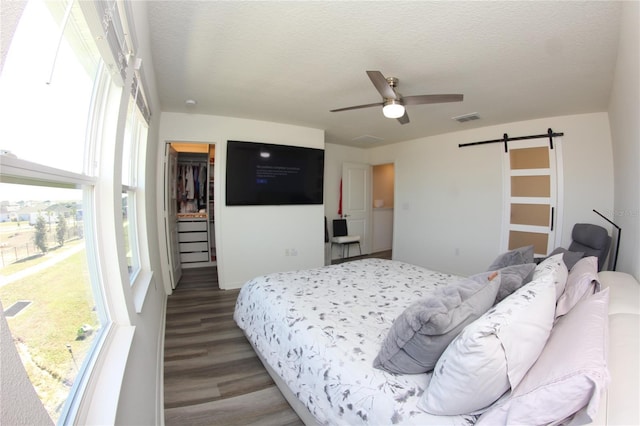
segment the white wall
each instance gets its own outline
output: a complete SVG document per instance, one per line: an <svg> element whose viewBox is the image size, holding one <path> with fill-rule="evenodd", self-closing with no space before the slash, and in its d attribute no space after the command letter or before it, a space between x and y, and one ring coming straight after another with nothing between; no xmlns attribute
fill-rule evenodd
<svg viewBox="0 0 640 426"><path fill-rule="evenodd" d="M615 167L614 172L615 190L614 205L610 218L622 228L621 242L617 270L629 273L640 279L640 128L638 121L640 114L640 32L638 23L640 19L640 2L625 2L623 6L618 55L609 108L609 117L611 124L611 135Z"/></svg>
<svg viewBox="0 0 640 426"><path fill-rule="evenodd" d="M466 275L485 270L500 250L502 214L502 169L503 145L497 144L458 148L458 144L500 138L503 133L516 136L546 133L548 127L563 133L562 144L564 163L564 224L561 241L563 246L569 246L573 223L584 222L599 224L611 228L591 210L610 211L613 206L613 165L607 113L596 113L533 120L452 133L371 149L368 153L368 161L373 164L395 162L394 259L405 261L441 271Z"/></svg>
<svg viewBox="0 0 640 426"><path fill-rule="evenodd" d="M324 265L324 207L319 205L273 206L225 206L226 140L236 140L301 146L324 149L324 131L310 128L254 120L194 114L162 113L160 128L158 158L160 162L164 151L164 143L174 141L216 143L215 191L216 245L219 284L222 289L240 288L250 278L272 272L315 267ZM157 189L159 198L163 190L160 181ZM158 206L158 214L162 214L161 202ZM287 251L296 255L286 255ZM160 241L162 251L164 242Z"/></svg>

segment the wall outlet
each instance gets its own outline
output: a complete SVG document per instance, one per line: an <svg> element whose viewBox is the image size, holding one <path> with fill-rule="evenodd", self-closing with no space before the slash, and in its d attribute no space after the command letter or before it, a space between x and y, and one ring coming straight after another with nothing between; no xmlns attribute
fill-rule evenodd
<svg viewBox="0 0 640 426"><path fill-rule="evenodd" d="M286 257L293 256L297 256L298 254L298 253L297 249L293 248L289 248L285 249L285 255Z"/></svg>

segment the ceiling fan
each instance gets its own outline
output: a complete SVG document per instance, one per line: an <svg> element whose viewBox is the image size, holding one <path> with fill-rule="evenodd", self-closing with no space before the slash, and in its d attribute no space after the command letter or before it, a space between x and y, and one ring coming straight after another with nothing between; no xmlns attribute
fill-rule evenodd
<svg viewBox="0 0 640 426"><path fill-rule="evenodd" d="M383 114L388 118L397 118L401 124L406 124L410 121L405 108L406 105L411 105L428 104L450 102L458 102L463 100L463 94L442 94L403 96L395 90L398 84L398 79L394 77L386 77L379 71L367 71L367 74L375 87L383 98L382 102L360 105L330 110L330 112L337 112L379 106L383 106Z"/></svg>

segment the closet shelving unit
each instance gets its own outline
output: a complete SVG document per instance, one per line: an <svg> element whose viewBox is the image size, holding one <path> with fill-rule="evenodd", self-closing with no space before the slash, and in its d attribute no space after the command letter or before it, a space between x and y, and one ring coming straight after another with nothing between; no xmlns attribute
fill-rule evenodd
<svg viewBox="0 0 640 426"><path fill-rule="evenodd" d="M210 263L209 227L208 222L209 216L207 211L209 194L209 163L207 154L180 153L178 157L179 178L178 187L178 234L180 261L183 268L206 266Z"/></svg>

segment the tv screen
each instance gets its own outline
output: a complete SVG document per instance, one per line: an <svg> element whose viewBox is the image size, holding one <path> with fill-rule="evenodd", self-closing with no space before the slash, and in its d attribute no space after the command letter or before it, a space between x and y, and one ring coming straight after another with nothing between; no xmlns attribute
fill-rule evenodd
<svg viewBox="0 0 640 426"><path fill-rule="evenodd" d="M278 205L323 204L324 150L320 149L262 143L237 141L228 141L227 146L226 179L226 205L230 206L251 205Z"/></svg>

